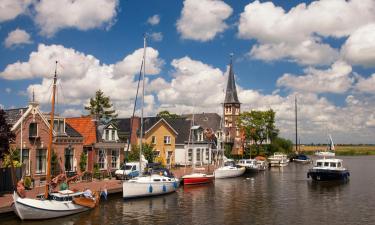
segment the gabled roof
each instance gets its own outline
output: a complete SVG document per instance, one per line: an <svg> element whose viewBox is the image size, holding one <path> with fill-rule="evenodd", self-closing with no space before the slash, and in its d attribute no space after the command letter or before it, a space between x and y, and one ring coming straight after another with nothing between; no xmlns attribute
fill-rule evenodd
<svg viewBox="0 0 375 225"><path fill-rule="evenodd" d="M146 130L145 129L145 134L146 134L150 131L155 127L156 127L157 124L162 123L164 122L177 136L178 134L178 133L164 118L160 118L156 117L158 120L159 118L159 120Z"/></svg>
<svg viewBox="0 0 375 225"><path fill-rule="evenodd" d="M234 76L232 59L231 58L230 65L228 79L227 85L225 98L224 103L240 103L238 99L236 87Z"/></svg>
<svg viewBox="0 0 375 225"><path fill-rule="evenodd" d="M211 129L215 132L219 130L220 130L221 126L220 125L221 121L221 117L216 113L201 113L199 114L194 114L194 125L198 125L204 128L205 129ZM184 118L185 118L190 121L192 120L192 114L186 114L181 116Z"/></svg>
<svg viewBox="0 0 375 225"><path fill-rule="evenodd" d="M83 144L85 145L89 145L93 144L97 142L96 135L96 126L95 122L91 116L81 116L83 117L67 118L65 119L66 123L66 132L69 136L73 136L77 133L82 135L84 139ZM68 134L69 131L70 134ZM76 133L73 132L75 131Z"/></svg>
<svg viewBox="0 0 375 225"><path fill-rule="evenodd" d="M178 144L184 144L189 138L189 134L191 125L191 121L186 120L186 118L176 118L174 119L167 119L168 123L178 132L175 143Z"/></svg>
<svg viewBox="0 0 375 225"><path fill-rule="evenodd" d="M4 110L6 115L6 121L9 125L13 126L21 117L21 114L25 113L27 111L28 107L26 107L22 108L10 109Z"/></svg>

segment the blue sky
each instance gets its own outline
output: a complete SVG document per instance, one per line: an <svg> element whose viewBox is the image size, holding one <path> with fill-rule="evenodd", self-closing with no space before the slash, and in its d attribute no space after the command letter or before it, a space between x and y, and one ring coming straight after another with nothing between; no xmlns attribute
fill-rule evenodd
<svg viewBox="0 0 375 225"><path fill-rule="evenodd" d="M135 1L97 0L95 4L87 0L72 2L67 0L59 1L4 0L0 4L0 105L5 108L21 107L27 105L33 88L43 110L48 111L49 85L55 59L60 61L58 69L60 77L59 113L68 116L78 116L85 113L83 106L99 87L113 99L115 108L121 116L129 116L136 85L135 79L139 66L143 44L142 35L148 33L149 65L146 102L146 114L153 115L164 108L176 113L207 112L220 112L230 53L234 53L234 67L242 110L273 108L277 113L277 123L283 137L293 138L293 98L298 95L302 142L325 142L329 132L338 143L374 143L375 119L375 27L375 2L371 0L353 0L349 2L341 0L301 1L294 0L262 1L196 1L192 0L178 1L145 0Z"/></svg>

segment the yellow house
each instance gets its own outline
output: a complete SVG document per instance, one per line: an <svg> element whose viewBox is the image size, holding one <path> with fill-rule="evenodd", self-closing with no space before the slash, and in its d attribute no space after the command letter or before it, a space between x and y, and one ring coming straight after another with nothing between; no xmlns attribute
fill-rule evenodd
<svg viewBox="0 0 375 225"><path fill-rule="evenodd" d="M176 138L178 134L176 131L165 119L161 118L148 129L145 132L144 138L144 142L154 145L155 157L161 159L162 164L167 166L175 164L175 148Z"/></svg>

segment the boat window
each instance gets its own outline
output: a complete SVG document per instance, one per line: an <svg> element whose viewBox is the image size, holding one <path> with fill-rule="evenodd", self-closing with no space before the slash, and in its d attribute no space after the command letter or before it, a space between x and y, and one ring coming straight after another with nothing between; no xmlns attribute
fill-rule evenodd
<svg viewBox="0 0 375 225"><path fill-rule="evenodd" d="M322 162L317 162L317 167L322 167Z"/></svg>
<svg viewBox="0 0 375 225"><path fill-rule="evenodd" d="M250 164L251 162L252 161L247 161L246 163Z"/></svg>
<svg viewBox="0 0 375 225"><path fill-rule="evenodd" d="M337 167L341 167L342 166L340 162L338 162Z"/></svg>
<svg viewBox="0 0 375 225"><path fill-rule="evenodd" d="M325 167L329 167L329 162L325 162L324 165Z"/></svg>
<svg viewBox="0 0 375 225"><path fill-rule="evenodd" d="M331 163L330 166L332 167L336 167L336 163Z"/></svg>
<svg viewBox="0 0 375 225"><path fill-rule="evenodd" d="M153 181L160 181L160 179L153 179Z"/></svg>
<svg viewBox="0 0 375 225"><path fill-rule="evenodd" d="M166 179L162 179L162 181L166 181Z"/></svg>
<svg viewBox="0 0 375 225"><path fill-rule="evenodd" d="M168 180L169 181L171 181L170 177Z"/></svg>

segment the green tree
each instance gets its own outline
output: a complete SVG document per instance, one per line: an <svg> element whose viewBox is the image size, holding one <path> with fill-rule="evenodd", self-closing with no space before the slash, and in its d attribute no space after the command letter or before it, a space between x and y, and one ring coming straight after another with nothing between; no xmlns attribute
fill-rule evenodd
<svg viewBox="0 0 375 225"><path fill-rule="evenodd" d="M86 170L87 160L87 153L86 155L83 151L80 156L80 164L79 162L80 171L83 172Z"/></svg>
<svg viewBox="0 0 375 225"><path fill-rule="evenodd" d="M272 141L278 136L278 131L275 126L275 113L272 109L265 111L257 111L253 110L249 112L245 112L241 113L238 122L240 128L244 131L245 135L245 139L246 143L250 143L250 141L253 141L258 156L259 154L264 142L268 140Z"/></svg>
<svg viewBox="0 0 375 225"><path fill-rule="evenodd" d="M168 112L170 111L165 110L164 111L160 111L157 115L157 117L160 117L166 119L173 119L180 118L180 116L176 114L172 113Z"/></svg>
<svg viewBox="0 0 375 225"><path fill-rule="evenodd" d="M270 146L270 153L279 152L283 152L289 154L293 152L293 142L290 140L279 137L276 137L273 141Z"/></svg>
<svg viewBox="0 0 375 225"><path fill-rule="evenodd" d="M5 116L6 118L5 111L2 109L0 109L0 158L1 158L5 155L3 154L9 153L10 147L10 143L15 141L15 135L12 131L11 133L11 128L7 122L6 121Z"/></svg>
<svg viewBox="0 0 375 225"><path fill-rule="evenodd" d="M109 97L104 95L103 91L99 89L96 93L94 98L90 98L90 102L88 106L85 106L85 110L89 110L90 115L94 116L99 120L107 120L118 117L117 116L117 115L113 109L112 110L113 105Z"/></svg>
<svg viewBox="0 0 375 225"><path fill-rule="evenodd" d="M153 144L143 143L142 148L142 153L147 161L149 162L147 163L153 163L154 161L155 156L154 153L154 146ZM139 161L139 152L140 146L138 145L133 145L130 152L127 154L126 161L128 162L135 161Z"/></svg>

